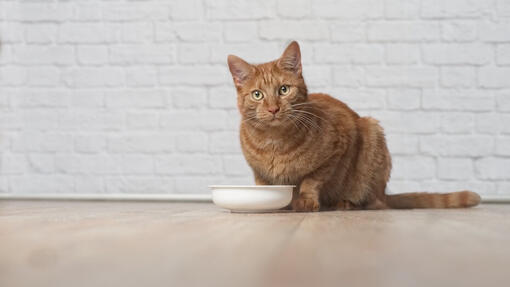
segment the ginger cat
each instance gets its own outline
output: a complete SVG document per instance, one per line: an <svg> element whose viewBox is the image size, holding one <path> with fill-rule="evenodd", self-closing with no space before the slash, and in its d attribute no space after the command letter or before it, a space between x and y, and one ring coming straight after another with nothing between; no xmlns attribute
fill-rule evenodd
<svg viewBox="0 0 510 287"><path fill-rule="evenodd" d="M470 191L462 191L445 194L431 193L410 193L391 195L385 194L386 185L390 177L391 165L391 157L386 144L383 129L375 119L368 117L361 117L344 103L325 94L309 94L302 73L301 57L299 45L294 40L286 49L279 59L264 64L252 65L233 55L228 55L228 64L237 92L238 108L242 115L242 121L240 127L240 137L243 153L254 174L256 185L297 185L291 206L295 211L312 211L342 209L426 208L447 208L476 206L480 201L480 195Z"/></svg>

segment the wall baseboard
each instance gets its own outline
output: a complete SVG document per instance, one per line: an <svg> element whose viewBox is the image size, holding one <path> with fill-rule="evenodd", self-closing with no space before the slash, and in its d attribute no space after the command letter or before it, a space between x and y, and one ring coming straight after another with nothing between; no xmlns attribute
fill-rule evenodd
<svg viewBox="0 0 510 287"><path fill-rule="evenodd" d="M0 200L55 200L100 201L167 201L190 202L212 202L212 196L209 194L0 194Z"/></svg>
<svg viewBox="0 0 510 287"><path fill-rule="evenodd" d="M175 202L212 202L212 198L211 194L16 194L0 193L0 200L48 200L93 201L152 201ZM490 196L482 196L482 203L510 203L510 196L498 195L492 195Z"/></svg>

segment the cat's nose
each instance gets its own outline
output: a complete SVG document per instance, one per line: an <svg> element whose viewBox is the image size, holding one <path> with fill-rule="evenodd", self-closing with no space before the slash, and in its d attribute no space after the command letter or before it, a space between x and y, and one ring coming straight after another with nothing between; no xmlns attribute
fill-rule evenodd
<svg viewBox="0 0 510 287"><path fill-rule="evenodd" d="M274 115L281 109L277 106L270 106L269 108L268 106L268 111Z"/></svg>

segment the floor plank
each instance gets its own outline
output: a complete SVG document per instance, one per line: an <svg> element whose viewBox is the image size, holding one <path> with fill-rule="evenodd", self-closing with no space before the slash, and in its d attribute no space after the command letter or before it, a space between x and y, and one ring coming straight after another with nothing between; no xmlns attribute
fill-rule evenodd
<svg viewBox="0 0 510 287"><path fill-rule="evenodd" d="M430 210L343 211L316 213L288 213L242 214L230 213L207 203L20 201L0 201L0 286L285 286L340 286L435 286L438 282L452 286L504 286L510 261L510 205L483 205L474 209Z"/></svg>

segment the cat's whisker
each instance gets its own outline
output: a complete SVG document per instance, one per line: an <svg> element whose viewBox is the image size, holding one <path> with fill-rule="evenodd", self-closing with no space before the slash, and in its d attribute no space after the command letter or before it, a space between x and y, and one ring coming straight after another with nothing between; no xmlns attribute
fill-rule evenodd
<svg viewBox="0 0 510 287"><path fill-rule="evenodd" d="M325 119L311 112L298 109L293 109L293 111L302 113L308 114L312 116L316 117L324 121L326 121Z"/></svg>

